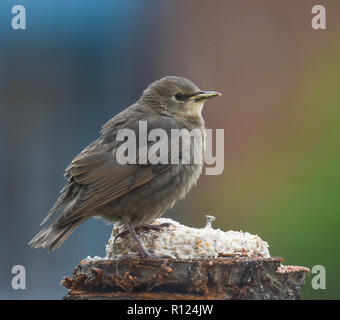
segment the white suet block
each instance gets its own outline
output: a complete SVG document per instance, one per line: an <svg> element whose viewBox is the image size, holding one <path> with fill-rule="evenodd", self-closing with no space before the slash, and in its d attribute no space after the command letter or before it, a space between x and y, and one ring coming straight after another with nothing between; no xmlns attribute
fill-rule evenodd
<svg viewBox="0 0 340 320"><path fill-rule="evenodd" d="M203 228L192 228L181 224L171 219L161 218L154 221L154 225L169 223L172 225L158 231L150 230L146 231L140 230L139 236L148 251L157 256L168 256L179 259L214 258L232 255L238 255L252 257L254 256L268 258L270 256L268 249L269 245L258 236L247 232L237 231L223 231L219 229L214 229L211 224L214 219L212 216L207 216L207 225ZM106 247L106 259L120 259L124 255L137 253L135 244L129 235L115 239L118 234L124 230L123 226L113 227L112 235Z"/></svg>

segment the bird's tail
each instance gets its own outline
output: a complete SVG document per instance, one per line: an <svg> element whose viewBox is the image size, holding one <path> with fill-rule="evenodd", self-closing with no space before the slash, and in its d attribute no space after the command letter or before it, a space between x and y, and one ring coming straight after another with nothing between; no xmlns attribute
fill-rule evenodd
<svg viewBox="0 0 340 320"><path fill-rule="evenodd" d="M46 248L51 252L58 248L70 235L74 231L77 226L87 219L80 218L63 225L59 225L56 220L56 222L42 229L29 243L32 247L37 248L41 247Z"/></svg>

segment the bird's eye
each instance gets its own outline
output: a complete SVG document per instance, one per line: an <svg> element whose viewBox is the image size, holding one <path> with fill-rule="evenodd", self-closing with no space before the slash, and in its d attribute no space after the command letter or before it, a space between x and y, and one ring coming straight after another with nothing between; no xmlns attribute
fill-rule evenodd
<svg viewBox="0 0 340 320"><path fill-rule="evenodd" d="M175 95L175 99L179 101L184 101L186 99L185 95L184 95L180 93L176 93Z"/></svg>

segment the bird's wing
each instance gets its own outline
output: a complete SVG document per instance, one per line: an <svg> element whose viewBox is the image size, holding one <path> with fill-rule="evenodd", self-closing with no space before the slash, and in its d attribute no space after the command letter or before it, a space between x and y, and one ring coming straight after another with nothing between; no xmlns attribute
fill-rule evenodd
<svg viewBox="0 0 340 320"><path fill-rule="evenodd" d="M169 169L171 165L157 165L119 164L112 153L107 151L93 151L79 156L72 163L68 169L68 174L71 178L72 182L81 186L77 195L65 209L63 213L58 220L58 223L62 224L71 220L77 219L81 216L87 215L89 212L94 211L98 208L123 196L132 190L141 186L147 183L163 172Z"/></svg>
<svg viewBox="0 0 340 320"><path fill-rule="evenodd" d="M63 213L58 219L58 224L63 224L85 216L102 206L115 200L123 196L132 190L141 186L149 182L162 173L170 169L171 164L161 164L151 165L150 163L142 164L120 164L115 157L115 151L119 144L115 140L103 142L103 137L102 137L87 147L74 159L66 170L66 175L69 181L68 185L63 189L63 193L52 210L44 220L43 223L60 207L65 207ZM169 129L175 124L164 118L164 123L157 121L158 126ZM155 127L154 121L149 119L150 128ZM148 148L149 146L156 142L148 142ZM141 157L147 157L147 155L141 155ZM146 148L143 152L148 152Z"/></svg>

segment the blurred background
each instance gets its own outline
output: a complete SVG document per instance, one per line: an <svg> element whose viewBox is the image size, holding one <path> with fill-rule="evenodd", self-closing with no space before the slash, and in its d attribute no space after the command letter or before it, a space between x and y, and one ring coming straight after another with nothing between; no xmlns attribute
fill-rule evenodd
<svg viewBox="0 0 340 320"><path fill-rule="evenodd" d="M0 194L1 207L0 242L0 299L61 299L67 289L59 285L63 276L72 274L73 268L81 259L90 256L105 256L105 245L113 228L94 218L80 226L59 249L51 254L28 247L27 243L40 229L39 224L54 203L65 181L63 175L65 167L84 147L97 138L101 125L136 100L148 84L165 75L186 76L203 89L221 91L224 97L209 102L204 111L207 128L223 128L225 132L225 170L220 176L202 176L196 188L181 202L165 215L191 226L202 227L205 223L205 213L217 216L214 226L226 230L241 230L256 234L269 243L271 256L284 256L286 264L307 266L322 265L326 268L326 290L312 290L310 276L302 292L302 299L340 299L339 255L340 201L340 1L322 0L327 12L327 30L313 30L311 26L313 1L256 0L232 1L156 1L110 1L57 0L13 1L1 0L0 5ZM11 286L11 267L18 264L26 266L27 290L13 290ZM11 9L16 3L26 7L26 30L13 30L11 26Z"/></svg>

